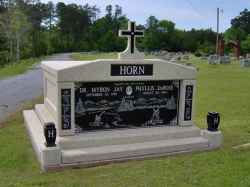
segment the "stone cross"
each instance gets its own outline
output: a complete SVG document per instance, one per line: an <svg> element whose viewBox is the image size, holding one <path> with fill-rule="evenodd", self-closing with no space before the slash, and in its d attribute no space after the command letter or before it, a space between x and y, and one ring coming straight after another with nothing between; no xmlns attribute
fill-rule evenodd
<svg viewBox="0 0 250 187"><path fill-rule="evenodd" d="M143 37L144 35L144 31L140 30L136 30L136 23L133 21L129 21L128 24L128 30L119 30L119 36L126 37L128 37L128 43L127 50L130 50L130 53L133 54L134 54L136 50L137 52L135 44L136 37Z"/></svg>

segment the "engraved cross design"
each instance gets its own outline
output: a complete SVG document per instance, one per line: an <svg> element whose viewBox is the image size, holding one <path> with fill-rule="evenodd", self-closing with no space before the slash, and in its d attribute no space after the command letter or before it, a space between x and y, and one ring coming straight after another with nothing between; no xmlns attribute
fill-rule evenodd
<svg viewBox="0 0 250 187"><path fill-rule="evenodd" d="M128 24L129 30L121 30L120 29L119 36L128 37L128 48L130 48L130 53L134 53L135 45L135 37L143 37L144 35L144 31L138 30L134 30L136 29L135 22L129 22Z"/></svg>

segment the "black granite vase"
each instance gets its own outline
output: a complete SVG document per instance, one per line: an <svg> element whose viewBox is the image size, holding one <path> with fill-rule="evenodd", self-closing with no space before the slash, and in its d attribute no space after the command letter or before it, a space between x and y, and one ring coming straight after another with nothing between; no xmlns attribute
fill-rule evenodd
<svg viewBox="0 0 250 187"><path fill-rule="evenodd" d="M45 145L47 147L52 147L57 145L55 143L56 139L56 131L55 124L52 122L48 122L50 123L44 123L44 135L46 140Z"/></svg>
<svg viewBox="0 0 250 187"><path fill-rule="evenodd" d="M218 131L218 129L217 129L219 125L220 119L219 113L217 112L208 112L207 118L207 122L208 128L207 130L214 132L212 131Z"/></svg>

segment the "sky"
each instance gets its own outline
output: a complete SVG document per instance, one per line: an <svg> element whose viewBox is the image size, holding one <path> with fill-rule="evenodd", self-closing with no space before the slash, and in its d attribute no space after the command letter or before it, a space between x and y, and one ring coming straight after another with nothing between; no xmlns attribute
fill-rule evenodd
<svg viewBox="0 0 250 187"><path fill-rule="evenodd" d="M175 23L175 28L188 31L193 28L198 29L207 29L211 28L215 33L217 30L217 8L219 8L219 32L224 32L231 27L231 19L237 17L246 7L250 12L250 0L154 0L93 0L89 1L81 0L51 0L55 5L59 2L63 2L67 5L73 3L79 5L84 5L88 3L89 5L94 6L95 5L100 8L101 12L100 17L104 16L106 13L105 9L107 5L112 5L114 10L116 5L122 6L122 11L130 21L135 21L137 26L139 24L145 25L148 18L152 15L159 20L166 20L171 21ZM41 0L41 2L45 3L49 2L46 0Z"/></svg>

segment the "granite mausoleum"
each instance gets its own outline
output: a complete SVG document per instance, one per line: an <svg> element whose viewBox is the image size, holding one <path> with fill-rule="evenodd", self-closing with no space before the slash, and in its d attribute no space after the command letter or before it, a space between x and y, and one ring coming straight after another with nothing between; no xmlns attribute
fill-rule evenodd
<svg viewBox="0 0 250 187"><path fill-rule="evenodd" d="M221 149L222 132L214 131L202 130L194 126L194 118L196 83L196 69L167 61L156 59L144 59L144 54L139 52L135 47L136 37L144 37L144 32L136 30L135 22L128 22L128 30L119 31L119 36L128 38L128 46L126 50L118 55L118 59L111 59L88 61L45 61L41 63L44 70L44 104L36 104L34 110L23 111L24 121L37 157L44 173L68 169L88 167L135 160L149 159Z"/></svg>

